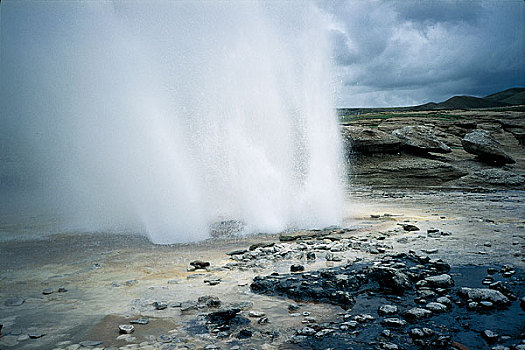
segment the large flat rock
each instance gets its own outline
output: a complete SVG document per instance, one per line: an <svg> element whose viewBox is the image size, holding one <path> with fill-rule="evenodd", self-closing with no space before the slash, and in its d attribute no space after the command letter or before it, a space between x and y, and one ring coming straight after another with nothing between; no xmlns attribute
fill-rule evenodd
<svg viewBox="0 0 525 350"><path fill-rule="evenodd" d="M490 163L499 164L515 163L514 159L507 154L503 149L501 144L492 136L490 132L486 130L477 129L465 135L465 136L462 140L462 144L465 151L478 156L480 160Z"/></svg>
<svg viewBox="0 0 525 350"><path fill-rule="evenodd" d="M381 155L383 156L364 157L357 159L351 170L351 177L357 182L372 185L409 187L423 185L439 185L445 182L457 179L468 174L467 172L452 165L438 160L407 155Z"/></svg>
<svg viewBox="0 0 525 350"><path fill-rule="evenodd" d="M377 128L358 126L342 126L341 131L347 150L351 153L371 154L376 153L395 153L400 150L401 142L399 139L386 132L378 130Z"/></svg>
<svg viewBox="0 0 525 350"><path fill-rule="evenodd" d="M415 126L407 126L397 129L392 132L392 135L400 139L402 143L403 148L409 151L417 153L426 153L430 152L437 153L451 153L451 148L437 138L432 128L424 126L417 125Z"/></svg>

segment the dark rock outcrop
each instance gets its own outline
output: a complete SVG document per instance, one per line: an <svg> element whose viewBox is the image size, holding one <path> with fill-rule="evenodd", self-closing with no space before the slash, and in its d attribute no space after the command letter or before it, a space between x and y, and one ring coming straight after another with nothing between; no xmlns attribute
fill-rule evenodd
<svg viewBox="0 0 525 350"><path fill-rule="evenodd" d="M285 275L274 274L267 276L256 276L251 285L251 290L256 293L270 295L283 295L295 300L325 302L341 306L347 308L353 305L358 295L372 291L388 295L401 295L408 291L414 291L414 285L421 275L414 271L419 269L418 265L423 269L419 272L429 276L434 276L448 271L449 266L440 260L432 261L413 255L399 254L395 256L387 256L381 264L373 266L356 266L350 265L313 272L298 273Z"/></svg>
<svg viewBox="0 0 525 350"><path fill-rule="evenodd" d="M477 129L467 134L462 140L463 149L467 152L478 156L480 160L490 163L499 164L515 163L514 159L509 156L502 148L501 144L486 130Z"/></svg>

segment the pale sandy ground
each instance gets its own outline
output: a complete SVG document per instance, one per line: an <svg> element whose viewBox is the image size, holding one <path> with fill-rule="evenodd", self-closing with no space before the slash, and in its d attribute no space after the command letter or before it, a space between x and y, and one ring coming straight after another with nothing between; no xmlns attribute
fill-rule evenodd
<svg viewBox="0 0 525 350"><path fill-rule="evenodd" d="M132 343L140 343L160 334L173 334L180 338L179 348L201 348L208 344L217 342L204 336L195 337L183 330L196 318L195 314L183 315L178 307L159 311L147 306L156 301L181 302L187 300L194 300L203 295L216 295L224 302L253 302L252 310L265 311L272 323L264 328L278 330L283 334L272 346L254 338L252 346L266 350L286 339L286 331L301 326L301 318L290 316L287 310L289 300L251 294L249 284L255 275L276 272L288 272L293 261L282 261L264 270L232 271L213 270L231 261L225 252L248 247L252 243L278 241L278 236L264 235L210 240L196 244L157 246L141 237L98 234L71 234L50 236L42 240L4 241L0 243L0 323L4 325L3 334L12 333L0 338L0 349L52 349L64 341L103 340L105 346L126 346L126 340L116 340L119 325L139 315L152 318L150 324L136 331ZM383 243L392 245L394 252L421 251L430 250L430 257L440 258L454 265L468 264L493 265L511 264L522 269L524 264L525 230L525 208L523 191L490 193L422 191L416 192L360 189L349 193L350 201L346 226L356 228L351 234L363 240L374 240L382 232L387 236ZM321 304L308 304L308 311L320 321L341 311L338 307ZM190 277L196 273L187 271L189 262L196 259L211 261L212 270L204 276ZM342 263L360 258L373 259L378 257L361 251L348 251ZM417 232L404 232L397 223L405 221L416 224L421 230ZM428 237L426 230L431 227L450 232L450 236ZM13 296L25 298L25 302L19 306L5 306L4 301ZM223 280L218 286L208 286L203 280L209 276L219 277ZM42 295L43 289L65 287L68 292ZM320 261L305 268L314 269L333 264L332 262ZM25 333L45 333L40 339L25 339ZM369 215L385 213L396 215L374 219ZM257 323L252 321L251 327L258 328ZM128 286L125 281L137 280ZM227 344L218 342L224 348L228 348ZM67 348L68 343L57 347Z"/></svg>

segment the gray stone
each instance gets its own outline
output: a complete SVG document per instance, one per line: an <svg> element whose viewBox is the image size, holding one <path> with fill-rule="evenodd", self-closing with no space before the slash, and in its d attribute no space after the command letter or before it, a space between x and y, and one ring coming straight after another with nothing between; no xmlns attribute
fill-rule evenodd
<svg viewBox="0 0 525 350"><path fill-rule="evenodd" d="M399 348L400 347L396 344L392 343L381 343L381 347L382 349L391 350L398 350Z"/></svg>
<svg viewBox="0 0 525 350"><path fill-rule="evenodd" d="M442 296L444 297L440 297L436 299L437 302L445 305L449 306L453 303L452 302L448 297Z"/></svg>
<svg viewBox="0 0 525 350"><path fill-rule="evenodd" d="M33 339L37 339L42 337L46 334L43 333L35 332L34 333L30 333L28 334L29 338Z"/></svg>
<svg viewBox="0 0 525 350"><path fill-rule="evenodd" d="M410 224L400 224L406 232L407 231L419 231L420 229L416 225Z"/></svg>
<svg viewBox="0 0 525 350"><path fill-rule="evenodd" d="M82 347L96 347L102 344L104 342L100 341L97 341L89 340L87 341L83 341L79 343Z"/></svg>
<svg viewBox="0 0 525 350"><path fill-rule="evenodd" d="M392 332L390 330L386 329L384 330L383 330L381 334L383 337L390 338L392 337Z"/></svg>
<svg viewBox="0 0 525 350"><path fill-rule="evenodd" d="M312 336L316 334L316 332L313 328L309 327L304 327L304 328L297 330L297 335L310 336Z"/></svg>
<svg viewBox="0 0 525 350"><path fill-rule="evenodd" d="M190 261L190 266L192 266L196 269L205 269L210 266L210 262L207 262L199 260L195 260L191 262Z"/></svg>
<svg viewBox="0 0 525 350"><path fill-rule="evenodd" d="M25 301L25 299L20 297L13 297L6 299L6 301L4 303L5 306L18 306L22 305Z"/></svg>
<svg viewBox="0 0 525 350"><path fill-rule="evenodd" d="M381 305L378 309L378 314L381 315L390 315L394 314L398 312L398 310L397 306L393 305Z"/></svg>
<svg viewBox="0 0 525 350"><path fill-rule="evenodd" d="M492 302L488 301L481 301L480 303L479 301L479 306L487 309L490 309L494 307L494 304Z"/></svg>
<svg viewBox="0 0 525 350"><path fill-rule="evenodd" d="M124 334L130 334L134 332L135 330L134 326L133 325L129 325L123 324L125 325L119 325L119 333Z"/></svg>
<svg viewBox="0 0 525 350"><path fill-rule="evenodd" d="M432 312L429 310L422 308L415 307L405 312L405 317L413 320L417 320L430 316Z"/></svg>
<svg viewBox="0 0 525 350"><path fill-rule="evenodd" d="M509 299L499 291L490 289L480 288L469 288L465 287L460 289L458 293L462 298L467 299L471 299L475 301L489 301L495 304L500 306L509 305L510 303Z"/></svg>
<svg viewBox="0 0 525 350"><path fill-rule="evenodd" d="M402 143L400 139L386 132L374 128L358 126L342 126L341 131L347 150L351 153L355 152L364 154L381 153L394 153L398 152Z"/></svg>
<svg viewBox="0 0 525 350"><path fill-rule="evenodd" d="M486 130L477 129L467 134L461 141L463 146L463 147L467 152L478 156L480 160L487 162L499 164L516 163L502 148L501 144Z"/></svg>
<svg viewBox="0 0 525 350"><path fill-rule="evenodd" d="M436 302L430 302L424 307L427 307L425 308L434 312L443 312L447 311L447 306L443 304Z"/></svg>
<svg viewBox="0 0 525 350"><path fill-rule="evenodd" d="M430 337L434 335L434 331L432 329L426 328L421 329L419 328L415 328L410 330L409 335L413 338L419 339L424 338Z"/></svg>
<svg viewBox="0 0 525 350"><path fill-rule="evenodd" d="M297 305L298 304L292 303L288 305L288 310L291 311L295 311L299 309L299 306Z"/></svg>
<svg viewBox="0 0 525 350"><path fill-rule="evenodd" d="M370 277L378 282L381 287L384 288L391 289L395 293L399 294L403 294L406 289L410 288L411 284L409 279L407 275L401 271L393 268L387 267L373 267L371 270Z"/></svg>
<svg viewBox="0 0 525 350"><path fill-rule="evenodd" d="M359 323L357 321L353 321L353 320L351 321L343 322L341 325L341 329L345 330L348 329L355 329L358 325Z"/></svg>
<svg viewBox="0 0 525 350"><path fill-rule="evenodd" d="M147 318L138 318L140 319L131 320L130 323L132 324L136 324L145 325L149 323L149 319Z"/></svg>
<svg viewBox="0 0 525 350"><path fill-rule="evenodd" d="M294 264L290 266L290 271L293 272L297 272L304 271L305 269L303 265L298 264Z"/></svg>
<svg viewBox="0 0 525 350"><path fill-rule="evenodd" d="M425 280L431 287L444 288L448 288L454 285L454 282L451 276L447 274L442 274L442 275L426 277Z"/></svg>
<svg viewBox="0 0 525 350"><path fill-rule="evenodd" d="M237 316L238 312L239 314L241 310L240 308L236 308L230 307L232 308L223 308L213 312L209 313L208 314L207 316L211 321L216 322L226 322L232 319Z"/></svg>
<svg viewBox="0 0 525 350"><path fill-rule="evenodd" d="M381 321L381 323L384 325L390 327L401 327L405 326L407 322L405 320L398 318L386 318Z"/></svg>
<svg viewBox="0 0 525 350"><path fill-rule="evenodd" d="M490 330L484 330L482 333L483 338L488 342L491 343L496 341L499 336L498 334Z"/></svg>
<svg viewBox="0 0 525 350"><path fill-rule="evenodd" d="M165 334L164 334L157 337L157 341L163 343L168 343L172 342L175 338L173 336Z"/></svg>
<svg viewBox="0 0 525 350"><path fill-rule="evenodd" d="M354 320L357 322L361 323L366 322L370 322L376 320L374 319L376 318L369 314L362 314L354 316Z"/></svg>
<svg viewBox="0 0 525 350"><path fill-rule="evenodd" d="M166 304L168 303L162 302L157 302L157 301L152 304L155 308L157 310L162 310L166 309L168 305Z"/></svg>
<svg viewBox="0 0 525 350"><path fill-rule="evenodd" d="M437 138L431 128L423 126L405 126L392 132L392 135L400 139L402 143L402 147L407 150L412 152L421 153L433 152L436 153L451 153L451 148Z"/></svg>
<svg viewBox="0 0 525 350"><path fill-rule="evenodd" d="M322 329L322 330L315 333L315 337L320 338L330 334L334 332L334 330L332 329Z"/></svg>

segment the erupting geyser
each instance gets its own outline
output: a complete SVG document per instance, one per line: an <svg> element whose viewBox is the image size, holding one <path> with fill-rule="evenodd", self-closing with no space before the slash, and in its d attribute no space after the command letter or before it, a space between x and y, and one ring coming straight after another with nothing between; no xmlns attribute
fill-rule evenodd
<svg viewBox="0 0 525 350"><path fill-rule="evenodd" d="M208 237L210 224L222 220L238 220L246 224L244 232L276 232L292 227L320 227L339 223L342 216L343 192L340 145L333 102L332 67L325 18L313 5L304 3L202 2L104 2L36 2L6 3L2 10L2 113L11 142L4 147L23 157L17 160L33 173L19 181L7 181L10 186L44 188L46 205L59 207L76 227L89 230L134 230L148 233L154 242L163 243L198 240Z"/></svg>

